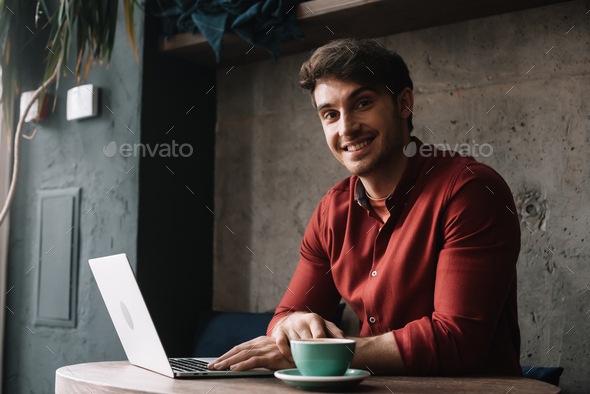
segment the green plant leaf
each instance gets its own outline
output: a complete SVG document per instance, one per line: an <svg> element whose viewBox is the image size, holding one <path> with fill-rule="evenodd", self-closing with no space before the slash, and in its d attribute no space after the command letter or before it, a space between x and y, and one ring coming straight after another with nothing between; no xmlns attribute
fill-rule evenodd
<svg viewBox="0 0 590 394"><path fill-rule="evenodd" d="M45 69L42 80L46 82L58 67L55 85L58 91L61 74L69 75L67 67L69 63L71 46L74 39L76 62L74 76L79 83L82 76L84 81L90 72L91 64L99 61L102 68L103 60L107 59L107 69L111 61L115 40L119 0L59 0L54 13L50 15L46 0L0 0L0 66L2 70L2 83L3 119L11 131L12 121L11 117L13 107L12 102L22 90L22 73L29 70L21 55L32 42L31 37L22 35L26 28L26 16L32 16L25 10L32 9L37 17L41 9L48 20L40 29L50 28L46 46ZM139 61L133 16L134 6L144 10L138 0L123 0L128 45L132 44L136 61L139 65ZM38 108L41 108L46 92L42 91ZM27 81L34 81L35 77L27 74Z"/></svg>

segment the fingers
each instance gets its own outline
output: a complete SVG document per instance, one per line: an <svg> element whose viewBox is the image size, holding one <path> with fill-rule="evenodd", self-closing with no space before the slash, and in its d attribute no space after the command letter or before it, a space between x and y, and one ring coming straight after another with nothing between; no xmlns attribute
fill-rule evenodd
<svg viewBox="0 0 590 394"><path fill-rule="evenodd" d="M219 363L214 365L214 368L218 370L224 370L228 368L235 369L234 366L242 362L255 357L258 353L258 349L254 347L249 348L251 349L241 351L235 355Z"/></svg>
<svg viewBox="0 0 590 394"><path fill-rule="evenodd" d="M325 323L324 319L317 315L316 315L314 316L313 316L309 324L309 329L311 333L311 338L326 338L326 334L324 331L324 327Z"/></svg>
<svg viewBox="0 0 590 394"><path fill-rule="evenodd" d="M325 325L331 337L338 338L345 338L343 331L338 328L335 324L331 322L326 320Z"/></svg>
<svg viewBox="0 0 590 394"><path fill-rule="evenodd" d="M325 320L319 315L315 313L302 313L297 315L292 315L289 320L285 320L282 325L275 330L275 333L284 332L290 340L297 339L324 338L329 337L344 338L343 332L335 325L331 322Z"/></svg>
<svg viewBox="0 0 590 394"><path fill-rule="evenodd" d="M289 345L289 340L286 334L282 331L279 333L277 333L276 340L276 344L281 354L290 361L292 362L294 361L292 355Z"/></svg>
<svg viewBox="0 0 590 394"><path fill-rule="evenodd" d="M292 368L295 364L290 360L285 358L279 350L276 341L274 337L261 336L253 340L244 343L237 346L209 365L209 369L218 370L223 370L230 368L233 370L244 370L259 367L271 369Z"/></svg>
<svg viewBox="0 0 590 394"><path fill-rule="evenodd" d="M218 370L224 370L231 367L231 366L253 357L257 352L256 348L253 345L251 348L238 351L237 353L218 362L213 362L208 365L209 369Z"/></svg>
<svg viewBox="0 0 590 394"><path fill-rule="evenodd" d="M290 339L298 339L322 338L326 336L323 329L324 319L315 313L305 313L294 318L288 326L283 329L287 332Z"/></svg>
<svg viewBox="0 0 590 394"><path fill-rule="evenodd" d="M301 339L320 338L326 338L327 334L325 330L325 321L322 317L315 313L309 313L304 316L300 317L294 327Z"/></svg>
<svg viewBox="0 0 590 394"><path fill-rule="evenodd" d="M249 352L249 348L250 350L256 346L256 339L248 341L234 347L223 355L209 363L208 366L209 369L225 369L228 367L223 365L230 364L226 361L232 358L244 351Z"/></svg>
<svg viewBox="0 0 590 394"><path fill-rule="evenodd" d="M221 362L235 355L241 351L241 346L243 345L247 346L252 341L249 341L237 346L236 346L221 356L209 363L208 367L211 369L212 366Z"/></svg>
<svg viewBox="0 0 590 394"><path fill-rule="evenodd" d="M240 362L233 363L229 368L233 371L240 371L263 367L266 363L262 357L255 356Z"/></svg>
<svg viewBox="0 0 590 394"><path fill-rule="evenodd" d="M231 371L238 371L249 370L255 368L266 368L272 370L295 368L295 364L289 361L283 357L277 352L276 354L268 354L264 356L257 356L249 358L249 359L233 365L231 367Z"/></svg>
<svg viewBox="0 0 590 394"><path fill-rule="evenodd" d="M287 334L288 339L291 340L302 339L302 338L299 332L295 330L291 329L282 330Z"/></svg>
<svg viewBox="0 0 590 394"><path fill-rule="evenodd" d="M307 325L296 328L296 331L290 331L289 339L308 339L313 338L313 334L311 333L310 329L311 328Z"/></svg>

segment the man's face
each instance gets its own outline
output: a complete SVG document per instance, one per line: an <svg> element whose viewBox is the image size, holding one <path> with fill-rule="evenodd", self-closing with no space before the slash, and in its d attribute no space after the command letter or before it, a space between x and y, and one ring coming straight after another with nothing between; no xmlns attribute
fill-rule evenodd
<svg viewBox="0 0 590 394"><path fill-rule="evenodd" d="M359 85L353 82L347 82L332 78L326 78L317 84L314 93L319 115L328 145L336 158L348 169L351 174L362 177L369 176L379 170L389 167L388 164L394 163L402 152L404 144L404 129L392 96L386 88L378 89Z"/></svg>

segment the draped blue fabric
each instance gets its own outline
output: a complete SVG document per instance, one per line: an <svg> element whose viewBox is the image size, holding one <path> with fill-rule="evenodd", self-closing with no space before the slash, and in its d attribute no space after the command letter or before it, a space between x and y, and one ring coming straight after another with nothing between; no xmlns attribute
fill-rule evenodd
<svg viewBox="0 0 590 394"><path fill-rule="evenodd" d="M232 30L253 46L262 48L270 52L274 61L278 59L280 52L280 47L283 43L293 40L304 42L303 35L296 22L296 5L305 0L148 0L147 9L153 15L162 19L163 27L163 35L169 37L180 32L202 33L212 47L216 55L216 62L220 63L221 45L224 32Z"/></svg>

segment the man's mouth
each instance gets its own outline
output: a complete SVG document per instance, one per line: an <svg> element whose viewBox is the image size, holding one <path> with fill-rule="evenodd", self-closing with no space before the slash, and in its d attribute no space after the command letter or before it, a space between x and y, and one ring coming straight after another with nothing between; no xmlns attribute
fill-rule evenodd
<svg viewBox="0 0 590 394"><path fill-rule="evenodd" d="M359 144L352 146L348 146L343 150L350 152L358 151L359 150L363 148L367 145L371 143L374 139L373 137L373 139L369 139L364 141Z"/></svg>

